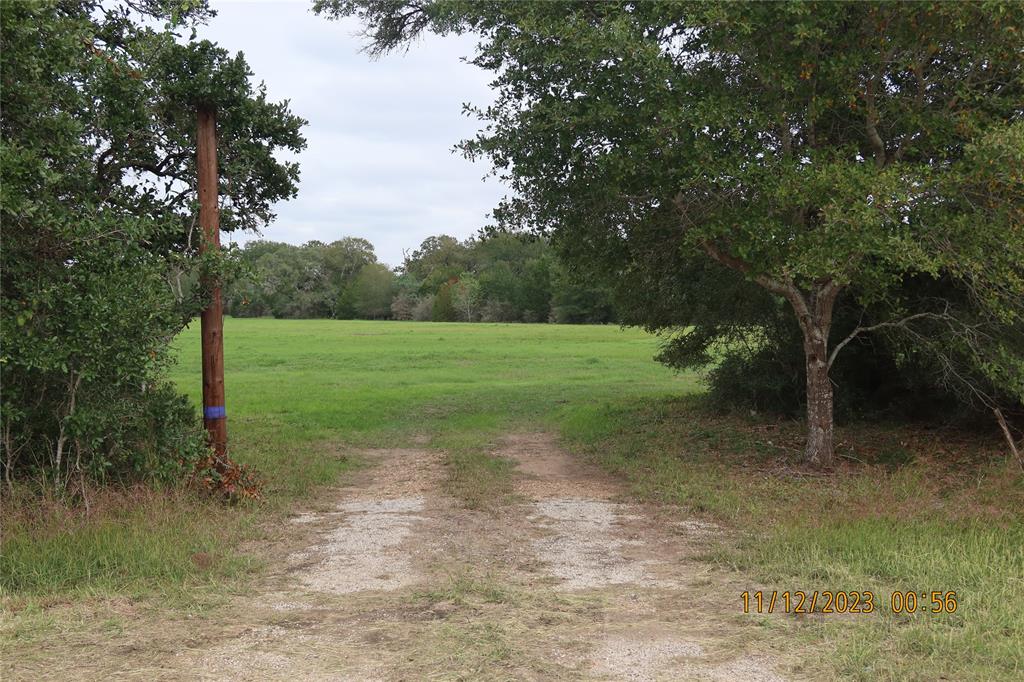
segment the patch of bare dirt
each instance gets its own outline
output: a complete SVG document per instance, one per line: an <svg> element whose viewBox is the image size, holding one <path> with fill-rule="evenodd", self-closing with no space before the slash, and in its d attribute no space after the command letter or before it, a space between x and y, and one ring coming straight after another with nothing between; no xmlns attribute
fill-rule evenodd
<svg viewBox="0 0 1024 682"><path fill-rule="evenodd" d="M665 509L619 502L622 486L600 471L569 456L549 434L516 434L508 436L496 454L518 462L517 492L534 500L523 512L532 523L529 532L543 572L554 579L554 589L601 596L605 601L602 622L581 628L600 643L590 651L585 679L638 681L691 680L750 682L782 682L770 658L737 646L727 634L734 629L713 602L734 596L727 589L709 580L707 568L693 557L722 531L717 525L695 519L666 519Z"/></svg>
<svg viewBox="0 0 1024 682"><path fill-rule="evenodd" d="M614 636L604 639L594 659L596 673L618 680L633 682L646 682L657 679L657 675L676 662L702 656L704 651L699 643L670 637L639 637L635 636Z"/></svg>
<svg viewBox="0 0 1024 682"><path fill-rule="evenodd" d="M719 661L710 660L704 646L698 641L668 634L650 633L609 636L603 641L595 654L593 671L602 679L631 682L784 682L783 678L774 670L772 661L766 656L742 656Z"/></svg>
<svg viewBox="0 0 1024 682"><path fill-rule="evenodd" d="M341 523L327 534L322 543L288 557L290 561L308 562L312 556L314 562L297 573L304 585L314 591L341 594L369 590L393 590L417 580L409 558L402 545L414 532L416 524L425 518L416 514L424 509L424 497L409 497L345 503L338 506L342 517Z"/></svg>
<svg viewBox="0 0 1024 682"><path fill-rule="evenodd" d="M561 586L565 589L583 589L614 585L642 585L654 583L644 561L626 557L622 549L639 541L626 539L616 532L615 525L620 514L619 506L605 501L574 498L556 498L539 501L533 505L533 512L529 518L549 533L534 540L533 545L538 555L546 564L550 573L562 580Z"/></svg>
<svg viewBox="0 0 1024 682"><path fill-rule="evenodd" d="M549 433L511 433L504 437L496 454L516 462L520 475L516 486L517 492L528 498L541 499L556 497L582 497L602 499L609 499L621 493L621 486L610 477L569 457L558 445L554 436Z"/></svg>

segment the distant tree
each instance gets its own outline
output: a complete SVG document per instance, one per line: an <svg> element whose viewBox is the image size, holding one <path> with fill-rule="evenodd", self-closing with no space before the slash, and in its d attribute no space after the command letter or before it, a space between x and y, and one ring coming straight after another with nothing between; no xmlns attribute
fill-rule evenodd
<svg viewBox="0 0 1024 682"><path fill-rule="evenodd" d="M391 314L391 305L394 287L394 274L386 265L372 263L363 266L351 286L352 305L358 317L368 319L385 319Z"/></svg>
<svg viewBox="0 0 1024 682"><path fill-rule="evenodd" d="M227 292L227 310L229 314L239 316L255 316L270 315L281 318L350 318L358 315L353 302L351 288L363 266L377 262L373 247L366 239L344 238L328 244L315 240L299 246L282 243L261 241L248 243L240 252L240 260L247 267L250 276L232 283Z"/></svg>
<svg viewBox="0 0 1024 682"><path fill-rule="evenodd" d="M481 310L481 321L490 323L501 322L514 322L521 319L521 313L510 303L506 301L498 299L487 299Z"/></svg>
<svg viewBox="0 0 1024 682"><path fill-rule="evenodd" d="M256 242L245 247L241 252L241 261L250 268L251 277L233 283L228 289L228 313L247 316L271 315L279 318L305 318L330 317L336 305L334 293L329 284L323 264L322 243L312 242L301 247L283 243Z"/></svg>
<svg viewBox="0 0 1024 682"><path fill-rule="evenodd" d="M329 297L333 303L329 316L342 318L351 316L354 312L346 297L346 292L354 283L361 270L367 265L378 262L372 244L368 241L361 238L346 237L321 247L324 276L326 280L326 286L330 291Z"/></svg>
<svg viewBox="0 0 1024 682"><path fill-rule="evenodd" d="M432 293L419 298L413 308L412 315L412 319L416 321L429 321L433 320L435 297Z"/></svg>
<svg viewBox="0 0 1024 682"><path fill-rule="evenodd" d="M274 267L273 262L282 256L279 252L295 248L287 244L260 240L246 244L239 252L238 257L245 270L244 276L229 283L224 292L226 314L238 317L257 317L271 315L274 308L273 295L281 285L266 276Z"/></svg>
<svg viewBox="0 0 1024 682"><path fill-rule="evenodd" d="M519 290L519 304L522 310L521 319L525 322L547 322L550 315L550 303L552 295L552 287L550 275L551 258L545 255L529 261L525 266Z"/></svg>
<svg viewBox="0 0 1024 682"><path fill-rule="evenodd" d="M503 259L489 258L480 263L478 279L481 299L485 301L493 301L500 300L510 304L518 311L514 317L518 318L521 314L521 307L512 303L520 299L519 292L521 281L516 272L516 264Z"/></svg>
<svg viewBox="0 0 1024 682"><path fill-rule="evenodd" d="M617 321L611 293L607 287L576 283L563 268L556 268L552 276L552 294L550 306L551 310L550 314L552 322L564 324L603 324Z"/></svg>
<svg viewBox="0 0 1024 682"><path fill-rule="evenodd" d="M377 307L369 314L365 298L381 282L366 282L370 272L381 273L380 268L369 270L361 282L359 276L367 266L377 264L373 245L360 238L344 238L328 244L314 240L301 246L265 241L249 242L239 252L239 259L252 275L231 283L228 289L227 311L234 316L271 316L287 318L376 318L413 319L416 306L425 295L446 310L448 295L453 309L437 313L445 319L479 322L489 301L486 314L493 320L537 322L604 322L611 318L608 292L590 286L585 292L569 282L556 263L547 240L520 234L497 232L460 242L448 237L429 238L405 263L399 274L391 273L389 314ZM448 274L460 263L469 268L455 275ZM563 307L554 317L551 308L553 300ZM443 274L447 277L437 286L428 284Z"/></svg>
<svg viewBox="0 0 1024 682"><path fill-rule="evenodd" d="M456 239L447 235L433 236L423 241L419 248L406 258L402 270L421 284L421 293L436 293L440 287L469 268L469 249Z"/></svg>
<svg viewBox="0 0 1024 682"><path fill-rule="evenodd" d="M502 315L508 315L508 305L515 310L510 319L535 322L548 320L551 294L550 268L551 256L548 241L528 235L502 232L494 232L474 241L470 246L476 272L480 282L480 297L482 301L497 300L509 304L503 308ZM497 313L498 307L492 307L491 313Z"/></svg>
<svg viewBox="0 0 1024 682"><path fill-rule="evenodd" d="M433 306L431 318L434 321L445 321L449 322L458 320L458 312L454 304L453 288L454 288L458 280L453 280L441 285L433 299Z"/></svg>
<svg viewBox="0 0 1024 682"><path fill-rule="evenodd" d="M788 306L800 328L806 378L807 462L826 466L833 461L833 392L830 371L839 354L854 340L873 331L911 329L920 322L939 326L989 385L996 383L1024 402L1024 338L1018 333L1024 314L1023 124L1021 120L1024 6L1016 2L960 3L697 3L466 3L455 0L319 0L317 11L362 18L376 54L401 46L426 29L441 33L473 31L481 36L474 64L495 72L496 102L478 113L488 123L483 133L463 146L469 156L489 156L517 196L495 212L500 221L547 231L568 260L601 272L645 273L652 282L674 275L657 270L664 254L685 253L684 264L709 261ZM968 293L969 309L956 308L955 301L904 297L901 283L909 277L947 278ZM886 310L885 316L833 339L833 312L845 292L863 309ZM704 361L712 344L740 330L718 315L718 334L696 322L690 357ZM690 290L681 305L729 310L732 303L714 290ZM992 393L982 384L970 387L984 401ZM657 253L634 248L655 241L662 243ZM674 320L691 317L684 307Z"/></svg>
<svg viewBox="0 0 1024 682"><path fill-rule="evenodd" d="M468 322L478 321L479 311L481 301L480 290L480 283L472 273L464 272L459 278L453 289L453 303L458 313L460 320Z"/></svg>
<svg viewBox="0 0 1024 682"><path fill-rule="evenodd" d="M419 300L407 292L400 291L393 299L390 306L391 314L391 318L397 320L413 320L415 308Z"/></svg>

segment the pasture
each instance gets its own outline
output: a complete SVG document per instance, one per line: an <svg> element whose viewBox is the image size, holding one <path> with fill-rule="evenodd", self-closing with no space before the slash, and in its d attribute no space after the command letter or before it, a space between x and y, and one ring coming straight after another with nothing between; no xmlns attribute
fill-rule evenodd
<svg viewBox="0 0 1024 682"><path fill-rule="evenodd" d="M314 320L227 319L225 349L229 420L233 449L239 459L269 473L271 494L299 495L315 484L332 481L337 461L309 444L329 441L339 446L376 447L407 444L413 436L447 439L487 439L523 421L554 428L571 408L619 399L668 396L696 391L699 383L693 375L678 376L651 360L657 349L657 338L615 326L428 323ZM180 360L172 375L183 391L198 398L200 369L197 323L179 337Z"/></svg>
<svg viewBox="0 0 1024 682"><path fill-rule="evenodd" d="M653 607L661 624L679 618L725 635L700 644L713 661L740 651L781 652L776 663L786 675L849 679L1015 679L1024 669L1024 523L1024 489L992 441L897 427L850 425L839 431L843 465L831 475L812 472L799 465L801 425L749 415L712 414L701 402L698 376L677 375L651 360L659 341L639 331L600 326L226 319L227 404L232 453L266 479L265 502L227 508L184 491L98 491L88 516L52 504L19 511L6 522L3 562L5 672L59 677L64 657L98 677L137 663L121 641L145 638L159 643L180 630L225 634L232 624L279 627L279 616L253 617L250 602L262 599L294 553L333 513L338 496L405 486L406 461L428 499L423 515L438 526L422 552L465 537L466 546L439 553L407 590L338 600L335 611L383 634L381 654L393 675L426 668L448 679L580 678L593 651L565 640L569 632L612 637L604 623L626 613L621 589L604 588L568 597L534 574L538 565L559 563L544 552L511 568L488 565L507 545L472 545L480 537L537 533L524 506L553 471L569 500L597 488L596 505L622 505L659 522L636 529L637 537L656 537L675 522L713 531L683 538L690 549L681 558L655 557L687 597ZM739 591L743 589L873 591L878 609L871 615L743 614ZM959 601L955 613L892 613L888 596L894 591L956 591ZM181 334L173 377L183 391L198 398L200 384L198 324ZM438 614L438 625L359 621L386 608ZM548 468L532 470L522 454L532 447L549 452ZM304 621L326 628L323 614L308 605ZM309 528L292 524L298 512L313 514ZM564 664L565 646L583 661ZM284 656L297 639L278 642Z"/></svg>

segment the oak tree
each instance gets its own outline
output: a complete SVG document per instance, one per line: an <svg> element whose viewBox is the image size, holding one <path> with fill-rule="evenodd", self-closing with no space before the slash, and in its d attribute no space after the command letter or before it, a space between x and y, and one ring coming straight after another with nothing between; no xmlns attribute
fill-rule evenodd
<svg viewBox="0 0 1024 682"><path fill-rule="evenodd" d="M643 271L656 285L667 248L704 283L733 282L712 269L726 270L788 306L799 324L806 367L807 462L828 466L833 460L833 388L829 371L843 349L863 334L928 321L952 329L982 370L1024 399L1024 364L1018 335L1001 340L972 334L972 327L940 300L913 309L900 291L906 278L923 277L953 282L971 300L973 318L1020 330L1024 293L1024 121L1024 6L1018 3L702 2L464 2L457 0L318 0L316 9L332 17L357 16L365 23L371 53L401 48L423 31L476 34L480 41L471 62L494 73L495 103L474 111L484 122L482 133L462 145L469 157L488 157L515 193L495 213L501 221L549 232L572 264L619 264L623 278ZM861 307L885 308L889 317L834 338L832 327L837 298L846 293ZM720 318L728 315L729 298L710 288L700 293ZM635 247L650 233L659 233L660 254Z"/></svg>

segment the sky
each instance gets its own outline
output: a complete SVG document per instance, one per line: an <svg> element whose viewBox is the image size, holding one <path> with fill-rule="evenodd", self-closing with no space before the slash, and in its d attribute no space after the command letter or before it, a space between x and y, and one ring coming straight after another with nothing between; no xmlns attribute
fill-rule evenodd
<svg viewBox="0 0 1024 682"><path fill-rule="evenodd" d="M298 156L301 174L298 198L275 205L276 221L263 231L263 239L301 244L313 239L328 242L347 236L362 237L373 243L380 261L395 267L428 236L440 234L466 238L488 223L488 214L506 191L495 177L483 178L491 168L484 162L471 162L451 150L459 140L475 135L480 122L462 115L462 104L486 105L492 101L488 73L459 60L473 54L473 38L425 36L408 50L374 60L360 50L366 40L358 35L359 23L330 21L311 12L311 0L276 1L214 0L210 5L219 13L196 36L216 42L233 53L243 51L257 81L264 80L271 100L289 99L292 112L310 121L304 131L309 147Z"/></svg>

